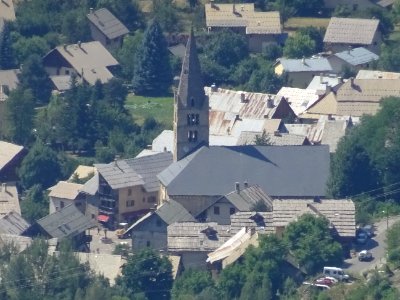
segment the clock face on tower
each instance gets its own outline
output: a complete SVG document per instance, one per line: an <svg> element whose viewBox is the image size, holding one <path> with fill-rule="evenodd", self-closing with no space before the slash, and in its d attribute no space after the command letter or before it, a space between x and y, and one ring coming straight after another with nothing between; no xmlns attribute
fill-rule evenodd
<svg viewBox="0 0 400 300"><path fill-rule="evenodd" d="M189 147L188 146L184 146L183 149L183 150L186 154L189 150Z"/></svg>

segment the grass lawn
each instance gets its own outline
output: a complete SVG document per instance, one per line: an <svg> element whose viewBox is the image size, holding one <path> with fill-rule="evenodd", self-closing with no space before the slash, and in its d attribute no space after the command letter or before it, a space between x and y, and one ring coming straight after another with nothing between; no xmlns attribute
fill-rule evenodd
<svg viewBox="0 0 400 300"><path fill-rule="evenodd" d="M167 129L172 129L173 119L173 97L146 97L129 94L127 98L125 106L131 113L134 119L138 124L142 125L144 121L147 117L153 117L159 122L163 123Z"/></svg>

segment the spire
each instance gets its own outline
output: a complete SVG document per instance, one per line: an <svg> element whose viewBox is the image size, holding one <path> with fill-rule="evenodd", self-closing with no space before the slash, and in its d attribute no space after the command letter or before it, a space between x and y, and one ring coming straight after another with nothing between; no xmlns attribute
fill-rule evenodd
<svg viewBox="0 0 400 300"><path fill-rule="evenodd" d="M189 101L191 101L190 99L195 99L195 105L197 108L201 108L203 104L205 96L204 89L204 84L197 52L196 42L192 26L190 33L189 38L187 42L184 59L183 60L182 68L178 90L177 94L180 104L186 106L190 105Z"/></svg>

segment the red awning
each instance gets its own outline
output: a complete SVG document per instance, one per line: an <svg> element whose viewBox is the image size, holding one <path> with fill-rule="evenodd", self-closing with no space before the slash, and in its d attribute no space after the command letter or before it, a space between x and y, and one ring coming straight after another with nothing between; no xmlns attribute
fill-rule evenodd
<svg viewBox="0 0 400 300"><path fill-rule="evenodd" d="M109 216L103 215L98 215L97 220L101 222L107 222L109 220Z"/></svg>

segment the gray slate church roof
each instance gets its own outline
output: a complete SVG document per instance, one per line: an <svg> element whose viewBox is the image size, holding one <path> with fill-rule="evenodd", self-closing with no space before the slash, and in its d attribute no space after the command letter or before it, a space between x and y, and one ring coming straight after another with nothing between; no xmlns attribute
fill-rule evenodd
<svg viewBox="0 0 400 300"><path fill-rule="evenodd" d="M328 178L330 158L328 146L229 146L203 147L181 160L172 164L157 176L166 188L169 196L180 195L200 195L207 196L227 194L232 191L235 182L250 182L258 185L270 196L274 198L285 197L306 197L325 196L326 184Z"/></svg>

